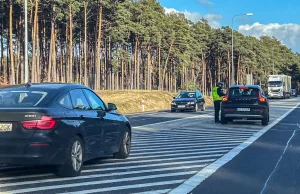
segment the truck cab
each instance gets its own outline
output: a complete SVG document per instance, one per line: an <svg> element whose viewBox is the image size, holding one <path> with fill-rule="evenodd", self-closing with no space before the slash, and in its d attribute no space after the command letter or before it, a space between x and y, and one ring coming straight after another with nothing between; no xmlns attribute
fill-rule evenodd
<svg viewBox="0 0 300 194"><path fill-rule="evenodd" d="M290 98L291 94L291 77L286 75L270 75L268 81L268 97L271 98L282 98L280 99Z"/></svg>

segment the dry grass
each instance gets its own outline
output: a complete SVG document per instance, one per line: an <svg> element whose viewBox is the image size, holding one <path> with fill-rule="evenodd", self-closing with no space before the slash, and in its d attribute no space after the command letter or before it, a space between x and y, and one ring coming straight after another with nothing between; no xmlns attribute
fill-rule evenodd
<svg viewBox="0 0 300 194"><path fill-rule="evenodd" d="M96 91L96 92L106 103L110 102L116 104L118 108L118 112L123 113L132 113L141 112L142 108L141 103L143 99L145 103L145 111L153 111L166 110L170 109L170 104L174 95L176 95L176 93L165 92L161 91L154 91L156 90L151 91L139 90L140 91L134 90L125 90L123 91ZM211 105L212 103L211 98L206 98L207 105Z"/></svg>

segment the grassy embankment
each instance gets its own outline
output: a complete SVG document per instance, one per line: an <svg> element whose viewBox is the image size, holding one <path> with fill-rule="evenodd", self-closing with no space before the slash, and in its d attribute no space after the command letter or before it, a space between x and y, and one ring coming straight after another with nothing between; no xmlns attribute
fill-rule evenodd
<svg viewBox="0 0 300 194"><path fill-rule="evenodd" d="M170 104L172 100L173 96L177 95L175 94L177 93L173 93L161 91L154 91L156 90L151 91L139 90L140 91L134 90L129 90L127 91L96 91L106 103L110 102L116 104L118 108L118 112L125 114L128 113L132 113L141 112L142 108L141 103L143 99L145 103L145 111L151 111L166 110L170 109ZM212 105L212 102L211 97L206 97L206 105Z"/></svg>

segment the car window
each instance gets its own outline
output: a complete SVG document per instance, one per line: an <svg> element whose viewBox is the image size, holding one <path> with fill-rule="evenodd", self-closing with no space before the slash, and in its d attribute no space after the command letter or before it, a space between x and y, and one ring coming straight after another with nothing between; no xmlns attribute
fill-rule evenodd
<svg viewBox="0 0 300 194"><path fill-rule="evenodd" d="M59 99L58 102L61 106L71 109L73 108L71 100L69 93L66 94Z"/></svg>
<svg viewBox="0 0 300 194"><path fill-rule="evenodd" d="M103 102L96 94L89 90L85 89L84 92L85 92L87 97L91 104L93 110L105 110L105 106Z"/></svg>
<svg viewBox="0 0 300 194"><path fill-rule="evenodd" d="M74 109L86 110L90 109L89 103L88 102L84 94L81 89L77 89L70 91L70 92L72 104Z"/></svg>
<svg viewBox="0 0 300 194"><path fill-rule="evenodd" d="M2 90L0 93L0 107L27 107L38 106L42 100L46 97L48 93L44 91L27 91L9 90Z"/></svg>
<svg viewBox="0 0 300 194"><path fill-rule="evenodd" d="M258 97L259 90L256 88L247 88L243 89L237 88L233 88L235 89L230 89L229 92L229 97Z"/></svg>
<svg viewBox="0 0 300 194"><path fill-rule="evenodd" d="M179 94L176 98L195 98L196 94L195 92L183 92Z"/></svg>

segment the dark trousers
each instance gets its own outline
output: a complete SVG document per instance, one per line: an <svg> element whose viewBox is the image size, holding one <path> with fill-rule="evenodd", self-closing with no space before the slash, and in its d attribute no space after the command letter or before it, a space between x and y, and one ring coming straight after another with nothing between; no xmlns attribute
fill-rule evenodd
<svg viewBox="0 0 300 194"><path fill-rule="evenodd" d="M221 101L214 101L214 105L215 117L215 121L219 121L219 115L220 109Z"/></svg>

